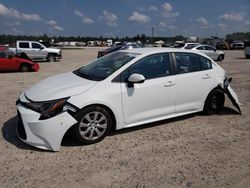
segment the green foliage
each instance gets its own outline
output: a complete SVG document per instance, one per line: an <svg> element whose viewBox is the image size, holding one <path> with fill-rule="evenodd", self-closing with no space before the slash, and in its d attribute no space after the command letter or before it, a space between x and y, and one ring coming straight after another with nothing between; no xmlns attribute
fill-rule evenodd
<svg viewBox="0 0 250 188"><path fill-rule="evenodd" d="M235 32L237 33L228 34L226 35L226 39L230 41L238 41L236 40L241 41L245 42L243 41L247 40L250 41L250 32Z"/></svg>
<svg viewBox="0 0 250 188"><path fill-rule="evenodd" d="M36 36L14 35L0 35L0 45L3 44L13 44L18 40L29 40L36 41L43 40L43 42L50 42L52 38L56 44L56 42L71 41L83 42L94 41L98 41L98 40L102 41L106 41L109 39L111 39L115 41L126 42L135 42L139 41L145 44L151 42L151 37L144 34L139 34L133 37L127 37L129 36L122 37L120 38L116 36L115 38L109 38L101 36L99 37L93 37L85 36L87 37L77 36L59 36L49 37L45 34L44 34L40 36ZM169 37L155 37L154 36L153 41L162 40L166 42L172 42L172 43L177 40L182 40L186 39L184 37L180 35L181 36Z"/></svg>
<svg viewBox="0 0 250 188"><path fill-rule="evenodd" d="M105 41L109 39L116 41L124 42L129 41L135 42L140 41L145 44L148 43L156 41L161 40L167 43L173 43L176 41L180 41L184 40L185 42L185 37L181 35L177 35L174 37L154 37L153 39L149 36L144 35L146 34L139 34L133 37L129 37L127 36L119 38L120 37L111 38L100 36L101 37L77 36L56 36L50 37L45 34L44 34L40 36L36 36L16 35L6 35L2 34L4 35L0 35L0 45L3 44L13 44L18 40L30 40L37 41L42 40L45 42L50 42L52 38L53 40L54 38L54 42L73 41L83 42L94 41L99 41L97 40ZM250 32L236 32L238 33L227 34L225 38L228 41L233 41L238 40L243 41L247 40L250 41Z"/></svg>

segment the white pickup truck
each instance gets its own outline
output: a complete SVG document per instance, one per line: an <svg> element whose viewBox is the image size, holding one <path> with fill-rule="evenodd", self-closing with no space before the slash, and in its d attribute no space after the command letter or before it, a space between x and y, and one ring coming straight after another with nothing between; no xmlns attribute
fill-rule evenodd
<svg viewBox="0 0 250 188"><path fill-rule="evenodd" d="M26 53L28 57L34 61L44 61L53 62L57 60L62 58L62 53L61 49L53 48L48 48L46 47L42 44L38 42L34 41L18 41L16 42L16 46L15 48L11 48L15 53L19 53L24 52Z"/></svg>

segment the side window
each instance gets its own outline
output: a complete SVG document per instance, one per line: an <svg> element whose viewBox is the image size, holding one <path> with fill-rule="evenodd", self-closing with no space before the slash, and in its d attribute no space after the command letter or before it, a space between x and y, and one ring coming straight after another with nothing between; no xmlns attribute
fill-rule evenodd
<svg viewBox="0 0 250 188"><path fill-rule="evenodd" d="M206 49L212 51L216 50L213 48L214 47L206 46Z"/></svg>
<svg viewBox="0 0 250 188"><path fill-rule="evenodd" d="M212 62L208 59L202 56L199 56L201 64L201 70L207 70L212 69Z"/></svg>
<svg viewBox="0 0 250 188"><path fill-rule="evenodd" d="M167 53L160 53L162 54L153 55L146 57L136 63L130 67L128 69L128 74L130 75L134 73L142 74L146 79L150 79L162 77L170 75L170 61L169 54Z"/></svg>
<svg viewBox="0 0 250 188"><path fill-rule="evenodd" d="M32 48L39 49L41 49L41 45L36 43L32 43Z"/></svg>
<svg viewBox="0 0 250 188"><path fill-rule="evenodd" d="M6 56L6 55L3 50L2 52L1 50L0 54L0 58L5 58Z"/></svg>
<svg viewBox="0 0 250 188"><path fill-rule="evenodd" d="M20 42L19 44L19 48L29 48L29 43L27 42Z"/></svg>
<svg viewBox="0 0 250 188"><path fill-rule="evenodd" d="M203 46L196 48L199 50L205 50L207 49Z"/></svg>
<svg viewBox="0 0 250 188"><path fill-rule="evenodd" d="M201 70L200 65L200 61L198 55L190 53L186 53L178 52L180 53L175 53L176 61L176 68L177 74L180 74L192 72L199 71Z"/></svg>

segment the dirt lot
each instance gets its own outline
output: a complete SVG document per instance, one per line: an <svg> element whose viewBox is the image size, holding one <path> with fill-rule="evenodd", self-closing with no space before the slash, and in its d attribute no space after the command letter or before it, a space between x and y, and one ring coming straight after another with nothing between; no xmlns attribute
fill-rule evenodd
<svg viewBox="0 0 250 188"><path fill-rule="evenodd" d="M207 116L196 114L155 123L114 133L98 144L86 146L82 146L72 141L69 135L64 138L60 152L49 152L36 149L21 142L17 137L15 132L16 114L15 102L21 91L42 79L54 74L73 70L97 56L97 49L86 49L82 50L63 50L64 58L59 62L51 64L45 62L40 64L41 68L39 73L0 73L0 122L2 133L0 137L0 187L131 187L237 187L250 188L250 60L244 59L243 51L226 51L226 59L219 63L233 78L232 85L239 97L242 104L242 115L238 115L231 103L227 100L223 111L220 115Z"/></svg>

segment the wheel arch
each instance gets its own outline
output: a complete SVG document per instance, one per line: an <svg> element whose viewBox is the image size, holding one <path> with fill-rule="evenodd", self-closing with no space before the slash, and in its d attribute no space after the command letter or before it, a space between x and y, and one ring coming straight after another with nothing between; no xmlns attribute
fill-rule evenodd
<svg viewBox="0 0 250 188"><path fill-rule="evenodd" d="M114 123L113 124L111 128L112 132L114 130L116 130L116 125L117 123L115 114L111 108L106 105L99 103L92 103L94 104L90 104L81 108L80 110L82 110L86 108L88 108L94 106L98 106L103 108L109 112L111 116Z"/></svg>
<svg viewBox="0 0 250 188"><path fill-rule="evenodd" d="M203 103L202 110L204 110L205 104L211 92L212 92L217 89L218 89L224 92L224 86L221 85L223 84L218 84L217 86L210 90L210 91L207 95Z"/></svg>
<svg viewBox="0 0 250 188"><path fill-rule="evenodd" d="M25 65L26 65L30 68L33 66L31 64L26 62L23 62L19 64L18 70L21 70L21 67Z"/></svg>
<svg viewBox="0 0 250 188"><path fill-rule="evenodd" d="M47 57L49 57L49 55L54 55L56 58L57 54L58 53L52 52L48 52Z"/></svg>

